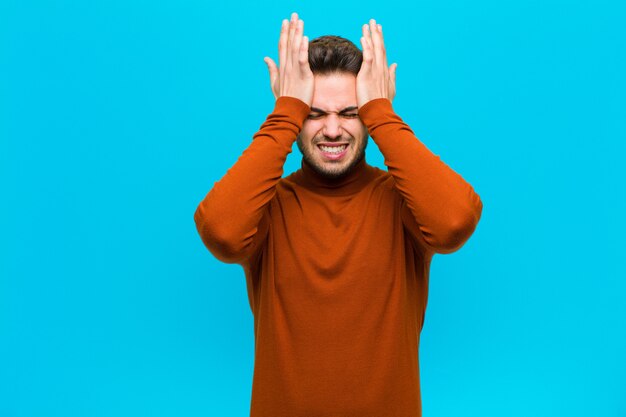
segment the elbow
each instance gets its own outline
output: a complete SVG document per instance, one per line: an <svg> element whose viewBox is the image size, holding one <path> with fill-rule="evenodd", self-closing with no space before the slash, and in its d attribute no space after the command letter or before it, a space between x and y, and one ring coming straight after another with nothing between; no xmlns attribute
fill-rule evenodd
<svg viewBox="0 0 626 417"><path fill-rule="evenodd" d="M225 263L240 263L243 259L243 252L242 244L235 239L232 232L231 227L218 216L208 214L202 204L199 205L194 214L194 221L198 232L206 248L219 260Z"/></svg>
<svg viewBox="0 0 626 417"><path fill-rule="evenodd" d="M476 229L482 213L482 203L478 197L476 203L471 210L466 210L463 215L458 215L448 223L447 231L440 241L440 243L436 249L437 252L443 254L447 254L455 252L461 248L469 239Z"/></svg>

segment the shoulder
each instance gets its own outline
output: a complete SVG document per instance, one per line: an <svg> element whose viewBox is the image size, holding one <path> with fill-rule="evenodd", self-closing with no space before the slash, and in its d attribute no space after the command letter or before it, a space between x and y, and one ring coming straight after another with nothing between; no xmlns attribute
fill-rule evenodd
<svg viewBox="0 0 626 417"><path fill-rule="evenodd" d="M284 177L280 178L277 184L277 191L285 192L293 189L299 186L301 173L301 169L299 169Z"/></svg>
<svg viewBox="0 0 626 417"><path fill-rule="evenodd" d="M286 198L294 198L295 194L299 193L301 187L298 178L299 178L297 171L279 179L275 187L275 192L272 201L282 200Z"/></svg>
<svg viewBox="0 0 626 417"><path fill-rule="evenodd" d="M380 188L384 190L391 191L395 191L395 180L393 176L387 171L379 168L375 166L369 166L371 178L371 183L374 188Z"/></svg>

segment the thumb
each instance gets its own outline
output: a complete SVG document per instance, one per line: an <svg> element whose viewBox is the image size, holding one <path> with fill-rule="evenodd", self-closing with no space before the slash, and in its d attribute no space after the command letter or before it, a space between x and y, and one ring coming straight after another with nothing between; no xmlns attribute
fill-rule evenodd
<svg viewBox="0 0 626 417"><path fill-rule="evenodd" d="M268 68L270 77L270 87L272 92L276 99L277 97L278 99L278 93L276 90L276 83L279 73L278 69L275 63L272 59L268 57L264 57L264 61L266 64Z"/></svg>
<svg viewBox="0 0 626 417"><path fill-rule="evenodd" d="M273 80L278 71L277 67L275 63L271 58L265 56L264 61L268 68L270 74L270 78Z"/></svg>
<svg viewBox="0 0 626 417"><path fill-rule="evenodd" d="M393 83L395 84L396 79L396 75L397 63L393 63L390 69L390 77Z"/></svg>

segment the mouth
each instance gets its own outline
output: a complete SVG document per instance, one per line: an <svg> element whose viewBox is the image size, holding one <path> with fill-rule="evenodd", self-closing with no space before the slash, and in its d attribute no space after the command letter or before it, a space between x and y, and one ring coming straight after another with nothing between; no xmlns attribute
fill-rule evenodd
<svg viewBox="0 0 626 417"><path fill-rule="evenodd" d="M342 158L346 154L349 147L349 143L331 143L325 142L323 143L318 143L317 147L322 155L329 160L338 160Z"/></svg>

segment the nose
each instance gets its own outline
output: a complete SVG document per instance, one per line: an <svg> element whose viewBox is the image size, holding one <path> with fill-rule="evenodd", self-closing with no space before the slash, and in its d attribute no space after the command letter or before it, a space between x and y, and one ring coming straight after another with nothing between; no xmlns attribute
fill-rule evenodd
<svg viewBox="0 0 626 417"><path fill-rule="evenodd" d="M334 114L328 114L325 118L323 131L321 132L327 137L332 138L336 138L342 136L342 130L340 117Z"/></svg>

